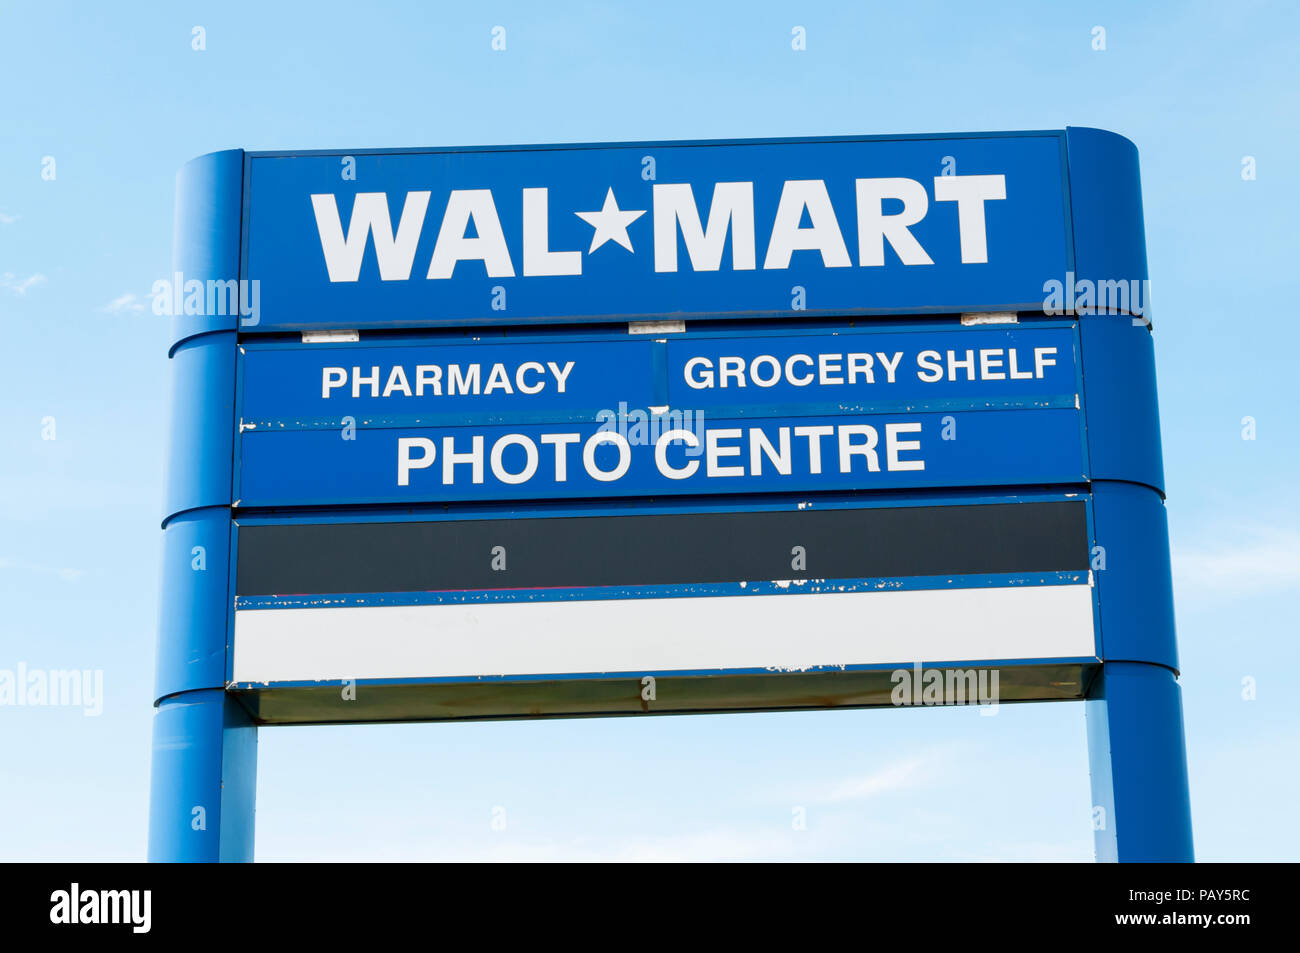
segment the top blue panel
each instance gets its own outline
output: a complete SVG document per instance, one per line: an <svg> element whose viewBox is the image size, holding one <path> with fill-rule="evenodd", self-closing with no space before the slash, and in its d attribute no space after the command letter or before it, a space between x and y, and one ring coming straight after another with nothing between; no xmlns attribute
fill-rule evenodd
<svg viewBox="0 0 1300 953"><path fill-rule="evenodd" d="M1064 280L1074 266L1065 181L1065 132L957 136L519 147L452 150L247 155L242 277L254 281L240 330L263 331L539 324L676 318L804 317L1042 309L1045 282Z"/></svg>

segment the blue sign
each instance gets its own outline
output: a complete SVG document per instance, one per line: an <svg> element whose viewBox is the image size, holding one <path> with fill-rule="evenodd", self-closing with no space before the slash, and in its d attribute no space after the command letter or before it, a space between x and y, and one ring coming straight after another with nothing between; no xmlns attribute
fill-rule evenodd
<svg viewBox="0 0 1300 953"><path fill-rule="evenodd" d="M959 327L927 331L826 330L744 336L678 333L651 340L623 335L558 342L545 337L521 343L352 345L248 344L243 361L238 495L244 506L266 506L538 499L576 497L1074 483L1086 480L1074 330L1067 326Z"/></svg>
<svg viewBox="0 0 1300 953"><path fill-rule="evenodd" d="M557 412L578 409L593 412L615 397L641 407L656 403L653 378L655 342L645 338L631 341L533 341L527 344L430 344L419 341L345 346L282 344L248 346L243 362L242 421L245 430L317 425L338 428L344 416L353 416L366 426L473 419L554 419Z"/></svg>
<svg viewBox="0 0 1300 953"><path fill-rule="evenodd" d="M220 152L194 161L180 174L173 277L155 284L155 307L172 312L173 403L156 697L151 855L163 859L251 858L257 730L274 725L926 704L934 684L976 686L978 702L1087 699L1098 857L1191 859L1167 531L1136 148L1111 132L1072 128L1060 132L293 153ZM212 809L205 829L192 825L194 804Z"/></svg>
<svg viewBox="0 0 1300 953"><path fill-rule="evenodd" d="M477 326L639 319L993 311L1042 308L1046 284L1073 271L1063 179L1064 134L1049 132L1000 136L869 138L688 144L666 143L254 156L248 168L245 279L255 283L240 326L248 331L318 328Z"/></svg>

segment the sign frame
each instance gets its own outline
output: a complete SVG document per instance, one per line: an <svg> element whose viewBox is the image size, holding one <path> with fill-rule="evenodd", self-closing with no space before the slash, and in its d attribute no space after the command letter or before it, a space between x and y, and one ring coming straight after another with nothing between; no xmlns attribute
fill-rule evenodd
<svg viewBox="0 0 1300 953"><path fill-rule="evenodd" d="M1115 316L1066 311L1079 339L1080 390L1089 481L1075 490L1088 494L1090 540L1105 553L1093 594L1098 654L1091 662L1085 700L1092 779L1093 826L1098 860L1191 861L1193 850L1150 319L1145 310ZM249 860L253 859L257 720L230 683L236 517L241 502L234 493L240 336L266 332L240 327L238 314L174 314L169 354L172 376L169 470L163 524L163 554L150 813L150 859L177 861ZM823 143L1048 136L1058 139L1071 280L1147 280L1137 149L1126 138L1101 130L1071 127L1064 131L822 139ZM268 156L418 153L428 149L262 153L228 150L194 159L178 175L173 269L177 275L226 282L246 277L246 222L253 160ZM525 148L576 149L789 143L797 140L727 140L718 142L607 144ZM963 308L971 313L1008 311L1007 302L989 299ZM778 310L744 312L743 320L801 317ZM933 315L937 307L922 303L890 314ZM1016 302L1017 310L1036 311L1035 302Z"/></svg>

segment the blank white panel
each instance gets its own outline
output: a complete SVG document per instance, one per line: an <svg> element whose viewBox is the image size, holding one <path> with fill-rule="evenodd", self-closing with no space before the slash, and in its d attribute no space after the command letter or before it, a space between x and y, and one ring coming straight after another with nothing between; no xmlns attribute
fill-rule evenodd
<svg viewBox="0 0 1300 953"><path fill-rule="evenodd" d="M235 620L234 680L244 682L755 669L798 670L810 667L994 659L1027 659L1095 656L1091 587L1080 585L680 598L239 610Z"/></svg>

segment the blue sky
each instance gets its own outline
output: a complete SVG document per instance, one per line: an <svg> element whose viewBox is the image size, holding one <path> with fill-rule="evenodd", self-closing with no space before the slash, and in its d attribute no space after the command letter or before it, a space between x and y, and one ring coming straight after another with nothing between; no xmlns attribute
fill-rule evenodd
<svg viewBox="0 0 1300 953"><path fill-rule="evenodd" d="M1292 406L1300 331L1287 303L1300 287L1294 214L1300 203L1296 7L1285 3L875 4L358 4L144 3L127 5L0 3L0 87L6 91L0 146L0 667L103 669L105 698L98 718L68 708L0 708L0 859L143 859L145 844L167 384L168 325L148 309L152 281L169 273L174 172L190 157L221 148L282 149L936 132L1100 126L1130 136L1141 153L1197 856L1204 860L1300 858L1293 812L1300 775L1300 720L1284 686L1300 660L1293 602L1300 587L1300 525L1294 493L1300 471L1300 426ZM1004 706L991 718L971 708L269 730L259 740L258 859L1091 859L1087 756L1082 705ZM506 27L507 50L491 50L491 29ZM792 27L806 28L807 50L791 50ZM807 831L792 831L793 808L807 809ZM1242 180L1242 157L1255 156L1257 179ZM193 26L206 29L206 50L191 49ZM1256 419L1256 440L1241 439L1244 416ZM1106 50L1093 50L1093 27L1106 28ZM491 829L495 807L506 808L506 830ZM1256 679L1256 700L1242 700L1244 677ZM56 178L41 179L45 156L54 157Z"/></svg>

